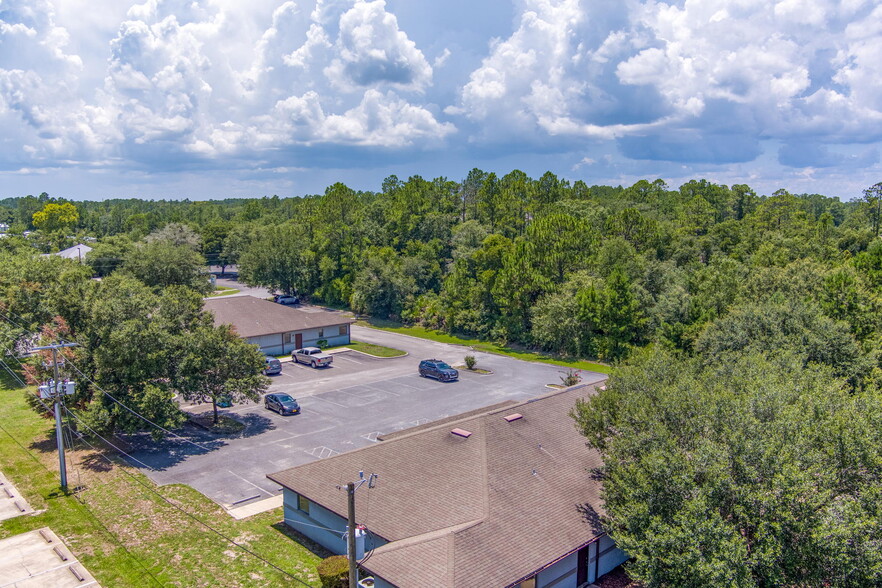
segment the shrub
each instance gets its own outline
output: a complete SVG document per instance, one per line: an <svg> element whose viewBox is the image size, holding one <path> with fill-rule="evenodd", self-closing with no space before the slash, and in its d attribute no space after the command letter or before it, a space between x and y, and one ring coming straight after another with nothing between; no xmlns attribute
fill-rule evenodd
<svg viewBox="0 0 882 588"><path fill-rule="evenodd" d="M316 342L316 346L322 349L326 348L328 345L328 341L325 339L320 339Z"/></svg>
<svg viewBox="0 0 882 588"><path fill-rule="evenodd" d="M322 588L348 588L349 566L347 557L342 555L337 555L326 558L318 564L316 569L321 581Z"/></svg>
<svg viewBox="0 0 882 588"><path fill-rule="evenodd" d="M566 371L564 376L561 376L561 379L563 386L568 387L573 386L581 382L581 376L579 370L574 370L571 368Z"/></svg>
<svg viewBox="0 0 882 588"><path fill-rule="evenodd" d="M477 362L476 363L476 358L472 355L467 355L463 358L466 366L468 370L473 370Z"/></svg>

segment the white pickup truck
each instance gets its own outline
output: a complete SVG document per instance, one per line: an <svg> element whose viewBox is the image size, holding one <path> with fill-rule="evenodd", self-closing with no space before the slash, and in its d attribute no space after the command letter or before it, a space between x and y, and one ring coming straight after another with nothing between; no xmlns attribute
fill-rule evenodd
<svg viewBox="0 0 882 588"><path fill-rule="evenodd" d="M292 360L296 363L303 363L311 365L313 368L329 366L333 360L332 356L323 352L317 347L307 347L294 350L291 355Z"/></svg>

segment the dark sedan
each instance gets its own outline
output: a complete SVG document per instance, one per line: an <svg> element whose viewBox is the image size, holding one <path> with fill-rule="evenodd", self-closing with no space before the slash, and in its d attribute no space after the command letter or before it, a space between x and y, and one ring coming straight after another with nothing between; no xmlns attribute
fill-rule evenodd
<svg viewBox="0 0 882 588"><path fill-rule="evenodd" d="M275 411L281 415L291 415L300 413L300 406L294 398L286 394L269 394L264 397L265 403L265 407L269 410Z"/></svg>

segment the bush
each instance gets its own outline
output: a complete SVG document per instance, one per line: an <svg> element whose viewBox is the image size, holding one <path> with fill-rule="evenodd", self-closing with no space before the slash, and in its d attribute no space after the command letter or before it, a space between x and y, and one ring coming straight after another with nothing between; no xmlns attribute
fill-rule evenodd
<svg viewBox="0 0 882 588"><path fill-rule="evenodd" d="M321 581L322 588L347 588L349 576L349 565L347 557L342 555L337 555L326 558L318 564L316 569Z"/></svg>
<svg viewBox="0 0 882 588"><path fill-rule="evenodd" d="M581 375L578 370L574 370L571 368L566 371L564 376L561 376L562 385L566 387L574 386L581 382Z"/></svg>
<svg viewBox="0 0 882 588"><path fill-rule="evenodd" d="M326 348L328 345L328 341L325 339L320 339L316 342L316 346L322 349Z"/></svg>
<svg viewBox="0 0 882 588"><path fill-rule="evenodd" d="M476 358L472 355L467 355L463 358L466 366L468 370L473 370L477 362L476 363Z"/></svg>

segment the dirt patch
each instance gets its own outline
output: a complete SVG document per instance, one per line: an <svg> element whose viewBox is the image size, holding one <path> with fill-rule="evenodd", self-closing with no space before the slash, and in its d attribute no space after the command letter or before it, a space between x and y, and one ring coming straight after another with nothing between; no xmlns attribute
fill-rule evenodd
<svg viewBox="0 0 882 588"><path fill-rule="evenodd" d="M595 583L600 588L643 588L642 584L630 579L622 566L619 566L603 577Z"/></svg>
<svg viewBox="0 0 882 588"><path fill-rule="evenodd" d="M217 434L229 435L242 433L246 427L244 423L228 415L223 414L219 415L218 424L213 423L213 415L211 411L204 413L190 415L189 422L202 429Z"/></svg>

